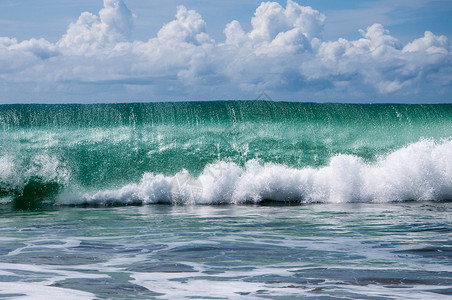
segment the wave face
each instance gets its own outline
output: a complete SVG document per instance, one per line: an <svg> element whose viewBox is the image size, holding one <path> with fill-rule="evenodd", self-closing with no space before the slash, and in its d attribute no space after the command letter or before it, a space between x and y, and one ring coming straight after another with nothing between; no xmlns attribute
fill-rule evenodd
<svg viewBox="0 0 452 300"><path fill-rule="evenodd" d="M50 204L69 204L112 205L162 203L258 203L264 201L299 202L324 202L432 200L452 200L452 105L379 105L286 103L265 101L211 102L79 105L0 105L0 198L2 203L28 209Z"/></svg>

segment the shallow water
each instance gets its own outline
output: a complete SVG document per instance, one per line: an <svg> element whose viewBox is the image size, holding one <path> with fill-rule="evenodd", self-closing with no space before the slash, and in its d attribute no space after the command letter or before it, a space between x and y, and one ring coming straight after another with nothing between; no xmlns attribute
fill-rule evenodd
<svg viewBox="0 0 452 300"><path fill-rule="evenodd" d="M293 206L235 205L213 206L182 206L160 205L105 208L62 208L40 211L13 211L3 206L0 215L0 299L46 299L63 297L67 299L214 299L253 299L257 298L278 299L310 298L321 299L438 299L452 297L452 203L430 202L405 202L388 204L362 203L320 204Z"/></svg>

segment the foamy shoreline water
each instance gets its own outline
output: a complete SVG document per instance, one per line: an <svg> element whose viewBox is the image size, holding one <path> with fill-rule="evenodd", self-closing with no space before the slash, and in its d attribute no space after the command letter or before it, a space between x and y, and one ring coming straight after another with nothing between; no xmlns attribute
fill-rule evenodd
<svg viewBox="0 0 452 300"><path fill-rule="evenodd" d="M321 204L291 207L239 206L156 206L109 208L61 208L53 211L1 213L0 266L0 298L15 299L49 299L57 297L84 299L106 298L111 299L171 299L208 298L249 299L282 297L297 298L349 298L378 297L398 299L445 299L450 297L452 288L451 223L452 203L410 203L377 204L361 203Z"/></svg>

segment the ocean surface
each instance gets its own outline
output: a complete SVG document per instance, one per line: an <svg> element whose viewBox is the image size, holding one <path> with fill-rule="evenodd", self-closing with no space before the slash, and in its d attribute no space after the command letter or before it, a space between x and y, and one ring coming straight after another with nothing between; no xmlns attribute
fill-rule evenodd
<svg viewBox="0 0 452 300"><path fill-rule="evenodd" d="M432 105L283 103L270 101L202 102L71 105L0 105L0 299L148 299L289 299L298 298L329 299L450 299L452 295L452 104Z"/></svg>

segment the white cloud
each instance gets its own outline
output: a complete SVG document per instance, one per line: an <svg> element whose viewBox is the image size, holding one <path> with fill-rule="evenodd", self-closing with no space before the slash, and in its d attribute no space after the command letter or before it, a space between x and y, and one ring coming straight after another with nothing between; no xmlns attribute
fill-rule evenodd
<svg viewBox="0 0 452 300"><path fill-rule="evenodd" d="M176 43L191 43L197 45L210 41L210 39L206 32L206 23L198 13L193 10L188 10L183 6L179 6L177 9L176 19L165 25L162 28L158 33L158 39L163 42Z"/></svg>
<svg viewBox="0 0 452 300"><path fill-rule="evenodd" d="M89 55L94 55L105 49L109 50L114 47L116 43L124 42L128 40L133 27L133 15L122 0L104 0L104 7L99 11L99 16L86 12L82 13L76 23L71 23L65 35L58 41L57 46L68 54Z"/></svg>
<svg viewBox="0 0 452 300"><path fill-rule="evenodd" d="M431 31L427 31L424 33L424 37L416 39L412 42L407 44L403 49L403 52L417 52L424 51L430 54L438 53L448 55L447 46L447 38L444 36L435 36Z"/></svg>
<svg viewBox="0 0 452 300"><path fill-rule="evenodd" d="M0 49L4 51L8 51L11 53L21 53L25 55L34 55L44 60L50 57L58 55L58 51L57 47L53 44L49 42L44 39L34 39L34 38L20 42L19 44L15 38L0 37Z"/></svg>
<svg viewBox="0 0 452 300"><path fill-rule="evenodd" d="M451 47L446 38L426 31L424 36L403 45L379 23L360 31L362 38L355 40L339 39L335 41L324 41L320 39L322 29L326 21L325 16L313 8L302 6L291 0L284 7L275 2L262 2L251 19L251 28L247 33L238 21L231 21L224 29L225 41L216 42L209 36L206 23L196 11L179 6L174 20L163 26L156 36L146 41L130 41L134 16L122 0L104 0L104 6L97 15L84 12L75 23L70 24L66 33L54 44L42 39L32 39L20 42L6 37L0 38L0 83L17 83L59 86L58 91L67 83L97 83L100 87L140 85L150 86L142 92L154 91L148 98L164 96L168 93L180 93L191 97L221 95L225 98L239 97L267 90L294 96L308 94L333 100L340 94L351 99L360 100L363 95L368 94L375 98L396 95L416 95L419 86L427 86L432 92L450 89L452 62Z"/></svg>
<svg viewBox="0 0 452 300"><path fill-rule="evenodd" d="M425 33L429 40L439 40L445 42L435 47L436 51L432 51L430 47L424 45L428 43L424 38L416 40L402 48L398 40L393 37L379 24L375 24L360 32L364 37L355 41L348 41L342 38L337 41L320 43L315 60L308 62L302 71L306 76L316 78L329 77L332 81L353 77L352 83L357 83L356 86L364 85L376 88L379 93L384 94L392 93L414 84L414 82L427 80L426 75L430 73L435 74L441 68L451 68L451 55L447 48L447 39L443 36L430 36L431 33Z"/></svg>
<svg viewBox="0 0 452 300"><path fill-rule="evenodd" d="M276 2L263 2L257 9L251 23L253 28L249 35L251 39L259 41L263 40L268 41L273 39L279 34L290 30L296 28L304 35L309 38L317 36L322 29L325 16L310 7L304 7L299 5L292 0L288 0L286 9Z"/></svg>

